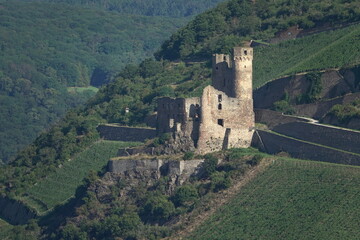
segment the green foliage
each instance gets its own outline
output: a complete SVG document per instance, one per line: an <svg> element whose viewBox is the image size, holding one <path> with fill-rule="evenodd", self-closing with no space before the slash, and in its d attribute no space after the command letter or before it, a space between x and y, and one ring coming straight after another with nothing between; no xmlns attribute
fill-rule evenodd
<svg viewBox="0 0 360 240"><path fill-rule="evenodd" d="M193 152L186 152L183 157L183 160L190 160L194 158L195 153Z"/></svg>
<svg viewBox="0 0 360 240"><path fill-rule="evenodd" d="M321 73L319 72L314 72L306 75L306 78L310 83L309 87L306 93L300 96L299 97L297 101L298 104L311 103L312 103L319 99L320 98L320 94L322 90Z"/></svg>
<svg viewBox="0 0 360 240"><path fill-rule="evenodd" d="M358 21L360 15L358 10L353 10L359 8L359 3L356 1L348 1L346 5L340 0L333 1L329 4L322 2L306 1L302 1L298 3L287 0L264 1L231 0L227 2L220 4L215 8L197 16L193 21L172 36L169 40L164 42L161 49L156 55L158 59L188 59L195 56L200 57L208 57L217 50L221 50L226 51L232 47L241 43L241 39L258 39L258 40L272 38L276 32L286 29L291 26L299 25L304 28L310 28L316 26L320 26L326 23L337 24L344 22L353 22ZM217 43L219 43L227 36L233 35L232 39L226 38L225 43L219 49Z"/></svg>
<svg viewBox="0 0 360 240"><path fill-rule="evenodd" d="M188 239L233 239L240 235L245 239L306 239L310 238L319 239L356 239L358 235L358 229L359 217L357 213L360 209L360 198L357 194L360 177L360 172L358 167L341 166L329 164L295 160L277 160L269 168L244 187L238 195L227 204L222 207L192 234Z"/></svg>
<svg viewBox="0 0 360 240"><path fill-rule="evenodd" d="M218 162L218 158L211 154L206 154L205 157L205 159L202 165L203 173L203 177L205 178L209 178L216 170L216 169Z"/></svg>
<svg viewBox="0 0 360 240"><path fill-rule="evenodd" d="M342 105L338 104L332 107L328 114L326 115L330 115L336 117L340 124L346 124L352 119L356 119L354 118L360 119L360 100L357 100L350 104L346 104Z"/></svg>
<svg viewBox="0 0 360 240"><path fill-rule="evenodd" d="M181 17L195 15L209 8L224 0L200 0L196 1L188 0L141 0L134 1L126 0L100 0L96 1L92 0L35 0L38 1L42 1L60 3L58 2L74 5L79 5L94 8L102 9L121 13L130 14L152 16L160 16ZM35 1L33 0L22 0L25 1Z"/></svg>
<svg viewBox="0 0 360 240"><path fill-rule="evenodd" d="M152 223L153 222L162 222L167 220L175 213L175 209L174 204L170 201L169 201L167 197L163 195L159 195L155 194L148 196L143 206L140 210L140 215L143 221Z"/></svg>
<svg viewBox="0 0 360 240"><path fill-rule="evenodd" d="M177 208L178 207L182 206L184 207L188 207L192 206L199 197L197 190L193 185L185 185L176 189L175 193L171 198L171 200Z"/></svg>
<svg viewBox="0 0 360 240"><path fill-rule="evenodd" d="M91 84L98 87L109 81L114 73L120 71L126 64L139 62L146 57L150 57L164 39L173 31L184 24L187 19L181 18L174 19L166 17L150 17L130 15L124 15L63 4L32 1L27 3L16 1L2 1L0 8L0 110L0 158L4 163L12 160L17 152L33 141L44 129L48 129L52 124L65 115L66 111L77 106L84 104L86 100L93 96L92 92L84 91L75 93L66 91L66 87L87 87ZM145 61L143 75L147 77L159 70L157 62ZM115 114L111 118L120 119Z"/></svg>
<svg viewBox="0 0 360 240"><path fill-rule="evenodd" d="M220 172L214 171L210 176L211 182L211 186L210 188L215 192L225 189L231 186L231 180L229 176L226 172Z"/></svg>
<svg viewBox="0 0 360 240"><path fill-rule="evenodd" d="M290 115L295 113L295 111L293 107L292 107L288 101L284 100L279 100L281 101L274 102L273 106L273 110L276 111L281 112L285 114L290 114Z"/></svg>

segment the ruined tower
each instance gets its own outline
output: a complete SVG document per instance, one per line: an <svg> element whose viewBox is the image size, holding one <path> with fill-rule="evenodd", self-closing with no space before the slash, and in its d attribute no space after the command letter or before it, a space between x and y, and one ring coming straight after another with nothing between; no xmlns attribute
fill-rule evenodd
<svg viewBox="0 0 360 240"><path fill-rule="evenodd" d="M237 147L248 147L250 146L255 124L254 118L252 92L252 71L253 49L249 47L238 47L233 49L232 55L216 54L213 57L213 65L212 86L207 86L204 90L201 100L201 118L198 144L197 148L200 153L204 153L208 152Z"/></svg>
<svg viewBox="0 0 360 240"><path fill-rule="evenodd" d="M255 124L254 118L252 92L252 71L253 49L249 47L235 47L231 55L217 54L213 55L212 85L205 88L201 98L183 99L171 99L167 98L159 99L158 104L158 133L169 132L181 132L183 136L190 136L194 143L194 145L199 153L205 153L230 148L241 148L250 146Z"/></svg>

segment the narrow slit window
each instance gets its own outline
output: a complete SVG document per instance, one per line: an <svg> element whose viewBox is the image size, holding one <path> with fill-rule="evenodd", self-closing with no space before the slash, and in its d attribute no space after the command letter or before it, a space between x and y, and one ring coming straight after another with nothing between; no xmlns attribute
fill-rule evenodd
<svg viewBox="0 0 360 240"><path fill-rule="evenodd" d="M222 95L218 95L218 102L222 102Z"/></svg>
<svg viewBox="0 0 360 240"><path fill-rule="evenodd" d="M223 126L224 126L224 120L222 119L218 119L218 125Z"/></svg>
<svg viewBox="0 0 360 240"><path fill-rule="evenodd" d="M222 110L222 104L218 104L218 110Z"/></svg>
<svg viewBox="0 0 360 240"><path fill-rule="evenodd" d="M248 54L247 50L244 50L244 55L247 55Z"/></svg>

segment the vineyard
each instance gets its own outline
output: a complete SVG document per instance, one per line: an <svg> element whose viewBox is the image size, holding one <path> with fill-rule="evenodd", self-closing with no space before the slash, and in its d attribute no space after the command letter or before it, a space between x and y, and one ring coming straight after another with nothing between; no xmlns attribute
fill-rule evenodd
<svg viewBox="0 0 360 240"><path fill-rule="evenodd" d="M357 191L360 183L360 168L338 165L288 159L277 159L271 167L246 186L230 203L221 208L204 224L193 233L189 239L301 239L358 239L358 230L360 226L360 196Z"/></svg>
<svg viewBox="0 0 360 240"><path fill-rule="evenodd" d="M294 40L291 40L276 44L256 48L254 60L254 86L257 87L262 85L266 82L282 76L303 72L348 66L360 63L360 43L359 39L360 29L360 24L333 31L325 32Z"/></svg>
<svg viewBox="0 0 360 240"><path fill-rule="evenodd" d="M56 206L66 201L74 196L77 188L83 183L83 179L88 176L89 172L92 171L98 172L104 168L110 158L115 156L119 148L134 146L139 143L104 141L100 141L95 143L72 159L58 167L57 171L51 174L45 179L39 182L30 188L28 190L25 195L21 200L25 202L30 206L34 208L38 213L42 214Z"/></svg>

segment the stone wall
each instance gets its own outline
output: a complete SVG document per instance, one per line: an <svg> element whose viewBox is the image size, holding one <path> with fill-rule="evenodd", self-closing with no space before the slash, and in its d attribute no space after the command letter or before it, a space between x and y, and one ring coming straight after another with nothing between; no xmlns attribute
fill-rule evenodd
<svg viewBox="0 0 360 240"><path fill-rule="evenodd" d="M356 154L353 154L334 149L308 143L307 143L287 137L278 135L267 131L257 130L255 134L253 139L252 146L259 148L261 150L270 154L276 154L280 152L285 152L289 153L292 157L296 158L327 162L342 164L355 165L360 166L360 155Z"/></svg>
<svg viewBox="0 0 360 240"><path fill-rule="evenodd" d="M100 137L106 140L121 141L139 141L141 142L146 140L147 139L151 139L156 137L156 131L155 129L147 128L140 128L128 127L112 125L99 125L97 128L100 134Z"/></svg>
<svg viewBox="0 0 360 240"><path fill-rule="evenodd" d="M273 127L273 131L298 139L331 147L343 150L360 154L360 132L353 131L341 129L336 128L328 126L301 122L292 122Z"/></svg>
<svg viewBox="0 0 360 240"><path fill-rule="evenodd" d="M119 160L110 160L108 164L108 168L109 172L119 174L126 175L134 173L136 174L139 173L145 173L151 176L156 179L160 178L160 176L170 176L177 185L181 184L188 179L191 175L199 173L202 164L204 160L180 160L158 159L121 159Z"/></svg>
<svg viewBox="0 0 360 240"><path fill-rule="evenodd" d="M256 109L254 110L255 114L255 122L257 123L261 123L266 124L268 128L272 129L274 127L278 125L284 124L292 122L302 122L306 121L306 120L299 118L282 114L282 113L270 110L264 109Z"/></svg>
<svg viewBox="0 0 360 240"><path fill-rule="evenodd" d="M26 224L29 220L34 218L36 217L36 213L30 210L30 209L20 202L6 197L1 197L0 195L0 217L4 219L11 224L14 225Z"/></svg>
<svg viewBox="0 0 360 240"><path fill-rule="evenodd" d="M201 100L201 119L198 146L198 152L203 153L217 151L224 149L237 147L238 148L250 146L252 136L254 128L254 115L252 105L252 99L242 99L229 97L223 92L218 90L211 86L207 86L204 90Z"/></svg>

